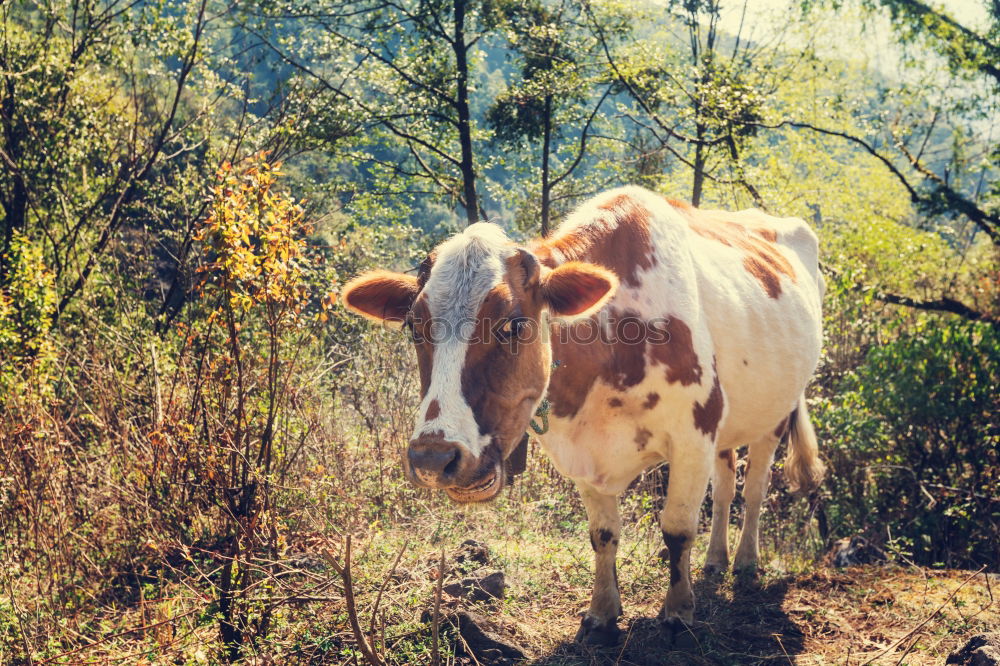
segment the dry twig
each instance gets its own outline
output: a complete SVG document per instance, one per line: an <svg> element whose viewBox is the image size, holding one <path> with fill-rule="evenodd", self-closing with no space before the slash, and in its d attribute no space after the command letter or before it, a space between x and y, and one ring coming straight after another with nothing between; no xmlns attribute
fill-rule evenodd
<svg viewBox="0 0 1000 666"><path fill-rule="evenodd" d="M351 535L346 536L344 560L342 565L332 553L325 551L326 559L343 580L345 600L347 606L349 622L356 641L366 661L373 666L383 666L383 662L375 653L360 625L354 596L351 566Z"/></svg>
<svg viewBox="0 0 1000 666"><path fill-rule="evenodd" d="M985 565L962 581L936 609L915 627L902 637L891 644L886 648L872 658L865 662L862 666L867 666L886 654L891 650L894 650L919 631L943 609L957 594L966 584L985 570Z"/></svg>
<svg viewBox="0 0 1000 666"><path fill-rule="evenodd" d="M439 563L432 622L432 666L440 666L439 638L440 622L440 607L441 603L444 574L444 563L445 561L444 550L442 547Z"/></svg>

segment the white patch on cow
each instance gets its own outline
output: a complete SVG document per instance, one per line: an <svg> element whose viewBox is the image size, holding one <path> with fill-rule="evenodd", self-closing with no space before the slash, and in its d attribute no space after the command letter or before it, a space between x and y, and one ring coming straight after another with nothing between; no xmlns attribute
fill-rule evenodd
<svg viewBox="0 0 1000 666"><path fill-rule="evenodd" d="M550 432L539 439L561 473L610 493L620 492L644 469L656 462L691 455L702 434L692 426L692 406L705 403L712 388L711 369L714 356L725 400L716 449L735 448L756 441L771 430L794 406L817 363L820 344L820 298L822 287L818 271L816 236L801 219L772 217L754 210L731 214L737 222L741 217L776 230L779 249L793 266L796 280L782 276L782 296L770 299L757 280L744 269L742 252L691 232L685 217L662 197L639 187L627 187L607 192L581 206L555 233L560 235L588 224L608 225L607 212L596 206L623 193L650 211L650 238L657 262L637 275L639 286L621 286L606 307L634 312L645 318L667 317L682 320L692 331L692 343L702 369L702 383L685 386L666 382L661 365L647 366L644 381L622 393L598 380L579 411L571 418L550 417ZM653 434L641 452L633 441L636 428L645 428ZM661 396L655 410L645 410L640 406L650 391ZM623 407L608 408L611 397L622 401Z"/></svg>
<svg viewBox="0 0 1000 666"><path fill-rule="evenodd" d="M462 373L479 310L489 290L502 281L506 270L505 261L517 251L500 227L490 223L479 223L470 226L438 247L434 265L424 289L431 313L434 335L434 356L429 387L420 408L413 439L424 433L441 432L446 439L466 447L472 455L479 456L490 441L490 434L481 435L474 413L462 394ZM430 421L423 419L432 400L437 400L440 410L438 416Z"/></svg>

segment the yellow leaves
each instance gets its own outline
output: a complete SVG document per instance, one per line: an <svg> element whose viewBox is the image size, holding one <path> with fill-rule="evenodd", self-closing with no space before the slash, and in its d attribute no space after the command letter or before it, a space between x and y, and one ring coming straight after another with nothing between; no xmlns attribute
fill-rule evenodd
<svg viewBox="0 0 1000 666"><path fill-rule="evenodd" d="M148 438L151 445L154 449L160 449L165 448L168 442L166 434L158 430L154 430L148 434Z"/></svg>
<svg viewBox="0 0 1000 666"><path fill-rule="evenodd" d="M203 244L205 261L197 270L203 276L201 288L214 287L223 291L232 310L246 312L263 305L270 314L298 314L309 298L305 282L306 268L311 261L307 254L305 236L311 229L304 221L304 211L288 195L272 189L279 175L280 163L272 164L266 161L266 152L247 159L240 171L227 161L218 172L219 181L212 189L210 213L196 232L195 238Z"/></svg>

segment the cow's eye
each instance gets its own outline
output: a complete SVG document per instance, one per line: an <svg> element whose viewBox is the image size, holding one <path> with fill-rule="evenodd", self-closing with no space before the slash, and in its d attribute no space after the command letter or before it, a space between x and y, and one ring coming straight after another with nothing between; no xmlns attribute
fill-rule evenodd
<svg viewBox="0 0 1000 666"><path fill-rule="evenodd" d="M515 339L519 336L525 320L523 317L513 317L505 320L498 330L499 338L504 342L508 342L512 339Z"/></svg>

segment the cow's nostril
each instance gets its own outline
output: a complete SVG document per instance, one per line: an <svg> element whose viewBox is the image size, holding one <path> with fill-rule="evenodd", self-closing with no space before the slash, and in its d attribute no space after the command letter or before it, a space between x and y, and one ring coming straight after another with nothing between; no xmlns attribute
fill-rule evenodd
<svg viewBox="0 0 1000 666"><path fill-rule="evenodd" d="M460 459L460 455L459 450L455 449L451 460L446 465L443 470L443 476L448 478L453 477L457 473Z"/></svg>
<svg viewBox="0 0 1000 666"><path fill-rule="evenodd" d="M458 474L461 463L461 452L457 446L453 445L444 448L440 446L429 447L425 445L411 445L407 454L412 470L425 482L438 483L450 480Z"/></svg>

